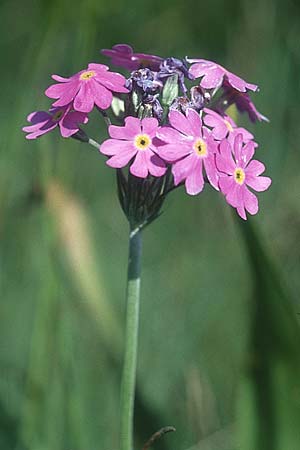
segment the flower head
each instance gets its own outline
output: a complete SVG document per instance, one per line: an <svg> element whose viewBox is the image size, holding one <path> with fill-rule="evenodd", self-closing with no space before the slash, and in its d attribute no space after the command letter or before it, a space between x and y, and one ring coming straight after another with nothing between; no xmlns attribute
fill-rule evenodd
<svg viewBox="0 0 300 450"><path fill-rule="evenodd" d="M92 110L95 104L101 109L105 109L109 108L112 102L113 98L112 92L126 93L129 91L125 86L125 78L120 74L108 71L108 67L104 65L91 63L88 68L77 73L69 78L64 78L57 75L52 75L53 79L60 83L52 85L44 92L48 97L58 99L53 105L61 107L73 101L74 108L75 110L88 113Z"/></svg>
<svg viewBox="0 0 300 450"><path fill-rule="evenodd" d="M152 70L158 70L161 62L162 58L158 56L140 53L134 53L132 47L126 44L117 44L112 47L112 49L105 49L101 50L101 53L111 58L112 63L117 66L123 67L131 71L134 70L146 67Z"/></svg>
<svg viewBox="0 0 300 450"><path fill-rule="evenodd" d="M222 86L223 83L226 82L232 87L237 90L241 92L246 92L247 90L256 91L258 88L258 86L245 81L241 78L226 69L220 65L214 62L203 59L187 59L188 63L193 63L188 71L196 78L203 77L200 83L200 87L207 89L217 89Z"/></svg>
<svg viewBox="0 0 300 450"><path fill-rule="evenodd" d="M187 193L191 195L195 195L201 192L204 186L203 165L210 184L216 189L218 189L218 176L215 164L215 155L217 143L214 139L212 134L207 128L202 125L202 121L198 113L192 109L187 109L186 116L182 113L172 109L169 114L169 120L170 126L165 126L160 128L157 133L158 138L166 144L159 148L159 155L165 160L173 163L172 168L175 186L184 181Z"/></svg>
<svg viewBox="0 0 300 450"><path fill-rule="evenodd" d="M109 128L109 133L112 139L107 139L100 147L100 152L111 157L107 162L108 165L115 168L120 168L125 167L134 157L134 161L130 166L130 173L141 178L146 178L149 174L159 177L165 174L166 170L166 166L164 162L157 154L157 147L159 144L158 140L155 138L158 127L158 122L156 118L148 118L140 119L128 116L125 120L125 126L121 127L112 125Z"/></svg>
<svg viewBox="0 0 300 450"><path fill-rule="evenodd" d="M219 171L219 185L220 189L225 196L228 203L232 206L237 209L238 214L245 220L247 220L246 211L254 216L258 211L258 202L257 197L247 188L249 187L257 191L265 191L271 185L271 178L260 175L264 172L265 167L262 163L256 160L251 160L254 154L255 148L254 144L251 140L243 146L242 135L238 134L235 138L233 146L225 139L221 141L219 148L219 152L216 156L216 164Z"/></svg>
<svg viewBox="0 0 300 450"><path fill-rule="evenodd" d="M204 110L205 114L203 118L203 122L208 126L212 128L212 134L216 140L221 140L227 137L231 143L234 139L237 134L241 134L242 138L245 143L253 139L253 135L248 131L244 128L238 127L232 119L232 118L226 115L222 115L210 109L206 108Z"/></svg>
<svg viewBox="0 0 300 450"><path fill-rule="evenodd" d="M241 92L231 87L228 83L224 83L223 87L224 93L221 98L222 100L226 102L226 107L230 106L231 104L235 104L237 108L241 113L246 112L248 113L249 117L252 122L260 121L264 121L269 122L268 118L258 112L253 102L252 102L249 94L245 92Z"/></svg>
<svg viewBox="0 0 300 450"><path fill-rule="evenodd" d="M58 126L59 126L61 134L64 138L74 135L79 129L78 123L87 123L88 119L87 114L72 110L72 103L63 107L52 107L49 112L43 111L36 111L28 115L27 119L32 125L23 127L22 130L28 133L26 136L27 139L35 139L40 136L51 131Z"/></svg>
<svg viewBox="0 0 300 450"><path fill-rule="evenodd" d="M132 72L130 78L126 82L126 87L130 90L135 88L146 94L154 94L159 92L163 88L163 84L157 77L157 73L152 71L147 68L143 69L140 69Z"/></svg>

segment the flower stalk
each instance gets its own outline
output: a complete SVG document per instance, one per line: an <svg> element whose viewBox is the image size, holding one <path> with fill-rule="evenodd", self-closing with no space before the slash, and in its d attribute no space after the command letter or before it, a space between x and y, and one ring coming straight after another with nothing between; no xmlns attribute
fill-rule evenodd
<svg viewBox="0 0 300 450"><path fill-rule="evenodd" d="M138 339L139 317L140 291L141 269L142 237L142 232L139 228L138 231L131 230L129 237L128 273L127 280L126 309L125 351L122 377L121 390L120 421L120 450L133 450L133 428L134 406L137 361Z"/></svg>

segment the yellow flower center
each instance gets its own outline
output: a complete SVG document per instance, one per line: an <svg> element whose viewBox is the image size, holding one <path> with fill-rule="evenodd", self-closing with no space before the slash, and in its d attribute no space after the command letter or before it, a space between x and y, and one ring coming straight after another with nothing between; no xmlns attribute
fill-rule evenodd
<svg viewBox="0 0 300 450"><path fill-rule="evenodd" d="M58 110L54 115L53 113L52 120L53 121L59 121L63 115L64 111L65 110Z"/></svg>
<svg viewBox="0 0 300 450"><path fill-rule="evenodd" d="M207 155L207 146L205 142L201 139L198 139L194 142L193 147L193 148L195 152L197 155L202 157Z"/></svg>
<svg viewBox="0 0 300 450"><path fill-rule="evenodd" d="M145 150L150 146L152 141L150 137L146 134L140 134L135 137L134 143L136 148L140 150Z"/></svg>
<svg viewBox="0 0 300 450"><path fill-rule="evenodd" d="M231 132L233 131L233 128L229 121L225 120L224 119L225 124L227 127L230 133Z"/></svg>
<svg viewBox="0 0 300 450"><path fill-rule="evenodd" d="M87 80L95 76L96 74L96 72L92 70L87 71L83 72L80 76L80 80Z"/></svg>
<svg viewBox="0 0 300 450"><path fill-rule="evenodd" d="M234 172L234 178L236 182L237 183L241 185L244 183L245 177L245 173L243 169L241 168L236 168Z"/></svg>

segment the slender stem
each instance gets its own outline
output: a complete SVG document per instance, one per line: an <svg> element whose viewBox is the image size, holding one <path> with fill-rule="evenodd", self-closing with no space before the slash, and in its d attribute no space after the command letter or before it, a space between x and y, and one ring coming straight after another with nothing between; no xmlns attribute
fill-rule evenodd
<svg viewBox="0 0 300 450"><path fill-rule="evenodd" d="M100 146L100 144L96 141L90 138L89 137L88 142L89 144L94 147L98 150L99 150Z"/></svg>
<svg viewBox="0 0 300 450"><path fill-rule="evenodd" d="M140 289L141 265L142 234L140 229L130 232L129 243L128 275L127 282L127 294L126 298L127 302L126 323L125 346L125 351L121 390L121 412L120 435L120 450L133 450L133 427L134 405L137 358L138 336L139 309Z"/></svg>

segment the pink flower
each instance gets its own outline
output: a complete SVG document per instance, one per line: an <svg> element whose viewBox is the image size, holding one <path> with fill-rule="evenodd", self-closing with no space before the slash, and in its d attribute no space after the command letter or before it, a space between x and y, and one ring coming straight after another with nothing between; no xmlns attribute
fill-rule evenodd
<svg viewBox="0 0 300 450"><path fill-rule="evenodd" d="M222 115L205 107L204 112L206 113L203 118L203 122L212 129L212 134L216 140L221 140L227 137L230 142L233 142L234 138L237 134L241 134L243 138L243 142L245 143L253 139L253 135L248 131L244 128L238 127L232 119L232 118L226 115Z"/></svg>
<svg viewBox="0 0 300 450"><path fill-rule="evenodd" d="M84 113L76 111L72 111L72 103L61 108L53 107L48 112L44 111L36 111L28 115L27 119L32 125L24 127L21 129L30 134L26 135L26 139L35 139L59 126L62 137L69 137L76 133L79 129L78 123L88 123L88 116Z"/></svg>
<svg viewBox="0 0 300 450"><path fill-rule="evenodd" d="M260 121L264 121L269 122L269 119L263 115L259 112L257 110L248 93L243 93L233 88L229 84L225 83L223 84L224 93L221 98L225 99L228 105L228 106L234 103L239 111L242 113L247 112L251 121L253 122Z"/></svg>
<svg viewBox="0 0 300 450"><path fill-rule="evenodd" d="M200 87L207 89L215 89L220 87L223 83L223 82L227 81L229 85L241 92L245 92L248 90L255 91L259 88L256 85L248 83L241 78L226 69L220 65L214 62L203 59L187 59L188 63L193 63L189 70L190 73L196 78L203 77L200 83Z"/></svg>
<svg viewBox="0 0 300 450"><path fill-rule="evenodd" d="M212 134L207 128L202 126L202 122L198 113L192 109L187 109L186 116L182 113L175 110L171 110L168 117L171 126L165 126L160 128L157 133L157 137L167 144L159 147L159 155L167 161L174 162L172 169L175 186L185 180L186 190L188 194L195 195L201 192L204 186L203 165L210 184L218 191L218 175L215 163L215 156L217 143L214 139Z"/></svg>
<svg viewBox="0 0 300 450"><path fill-rule="evenodd" d="M45 92L48 97L58 99L53 105L61 107L73 101L75 110L88 113L92 110L95 104L102 109L106 109L110 107L113 97L112 92L128 93L128 89L124 87L125 82L125 78L120 74L108 71L108 67L104 65L91 63L88 68L77 73L69 78L64 78L57 75L52 75L53 79L60 82L49 87Z"/></svg>
<svg viewBox="0 0 300 450"><path fill-rule="evenodd" d="M130 172L134 175L141 178L146 178L149 174L159 177L165 174L166 170L166 166L163 160L156 154L159 143L155 136L159 125L157 119L153 118L148 118L140 119L128 116L125 120L125 126L121 127L113 125L109 126L109 133L112 139L105 140L100 147L100 152L111 157L107 162L108 165L115 168L121 168L126 166L131 159L135 157L134 161L130 167Z"/></svg>
<svg viewBox="0 0 300 450"><path fill-rule="evenodd" d="M220 174L219 183L220 189L225 196L228 203L236 209L241 218L247 220L246 211L254 216L258 211L258 202L257 197L247 188L249 187L257 191L265 191L271 184L270 177L260 176L265 171L265 166L260 162L256 160L251 160L254 154L255 148L254 143L251 141L243 145L241 133L235 137L233 146L225 139L221 141L219 148L219 153L216 157L216 164Z"/></svg>
<svg viewBox="0 0 300 450"><path fill-rule="evenodd" d="M101 50L102 54L111 58L111 61L114 65L123 67L131 71L141 68L147 67L148 68L158 72L160 64L163 60L162 58L158 56L140 53L134 53L132 47L128 45L124 44L117 44L112 47L112 49L105 49Z"/></svg>

